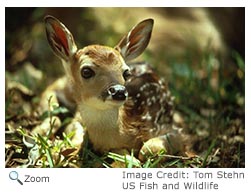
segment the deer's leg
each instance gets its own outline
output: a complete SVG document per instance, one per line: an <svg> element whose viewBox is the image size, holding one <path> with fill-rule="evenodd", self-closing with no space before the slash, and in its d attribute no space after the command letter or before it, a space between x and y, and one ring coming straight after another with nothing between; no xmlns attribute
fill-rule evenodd
<svg viewBox="0 0 251 195"><path fill-rule="evenodd" d="M160 154L167 154L172 155L177 154L184 155L186 151L187 151L189 146L188 141L188 136L184 134L180 131L174 130L172 131L167 133L167 134L156 137L150 139L146 142L144 144L140 150L139 155L139 160L144 161L149 157Z"/></svg>

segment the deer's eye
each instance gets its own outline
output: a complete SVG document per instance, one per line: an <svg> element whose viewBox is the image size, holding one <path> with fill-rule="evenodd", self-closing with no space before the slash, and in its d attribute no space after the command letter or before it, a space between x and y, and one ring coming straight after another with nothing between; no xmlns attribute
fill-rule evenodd
<svg viewBox="0 0 251 195"><path fill-rule="evenodd" d="M124 71L123 76L125 80L128 80L132 75L130 71L130 69L129 71L128 69Z"/></svg>
<svg viewBox="0 0 251 195"><path fill-rule="evenodd" d="M95 73L91 68L87 67L83 67L81 70L81 75L84 79L88 79L96 75L95 74Z"/></svg>

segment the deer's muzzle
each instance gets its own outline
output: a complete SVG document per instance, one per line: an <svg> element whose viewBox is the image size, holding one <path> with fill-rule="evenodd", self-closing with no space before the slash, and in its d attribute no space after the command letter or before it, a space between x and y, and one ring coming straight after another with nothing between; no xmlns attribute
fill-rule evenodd
<svg viewBox="0 0 251 195"><path fill-rule="evenodd" d="M104 101L108 100L121 101L125 101L127 99L128 95L128 93L125 87L125 86L118 84L114 85L112 85L107 88L102 94L101 96Z"/></svg>

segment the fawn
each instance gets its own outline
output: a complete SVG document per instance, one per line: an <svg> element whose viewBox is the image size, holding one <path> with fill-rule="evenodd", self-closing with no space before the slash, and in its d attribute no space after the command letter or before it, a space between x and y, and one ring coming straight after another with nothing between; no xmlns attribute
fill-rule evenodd
<svg viewBox="0 0 251 195"><path fill-rule="evenodd" d="M110 151L129 150L133 149L135 153L139 153L139 158L144 159L150 152L157 153L162 150L170 154L178 152L184 152L185 146L185 137L181 131L173 125L173 99L168 88L147 63L133 63L129 64L129 61L139 56L146 48L150 40L154 21L150 18L142 21L130 30L120 41L114 48L100 45L90 45L78 50L70 31L57 19L51 16L46 16L45 19L46 32L48 41L55 54L61 59L66 75L65 85L61 90L64 98L64 102L69 105L76 105L81 115L82 120L94 149L100 152Z"/></svg>

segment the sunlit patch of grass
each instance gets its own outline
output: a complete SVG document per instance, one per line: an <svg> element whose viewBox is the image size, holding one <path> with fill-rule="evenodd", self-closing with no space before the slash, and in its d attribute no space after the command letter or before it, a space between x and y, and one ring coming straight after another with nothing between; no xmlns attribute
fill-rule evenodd
<svg viewBox="0 0 251 195"><path fill-rule="evenodd" d="M53 131L56 120L51 116L55 116L61 113L65 113L69 111L64 108L60 107L53 107L53 110L49 109L47 112L43 113L42 118L45 118L45 116L50 118L49 123L49 127L48 132L45 137L38 134L36 135L37 141L38 146L39 144L40 158L39 158L42 162L42 167L64 167L71 166L76 167L78 166L78 162L76 161L77 153L78 150L74 146L71 141L71 139L74 135L75 134L74 130L67 134L63 132L61 137L57 137L59 136L53 134ZM48 108L51 108L51 97L48 101Z"/></svg>
<svg viewBox="0 0 251 195"><path fill-rule="evenodd" d="M76 154L77 149L72 145L70 141L69 141L72 135L73 134L69 135L64 135L64 139L60 139L56 138L55 140L51 141L46 138L39 135L38 135L37 139L37 143L40 147L40 155L39 160L41 164L42 167L48 167L52 168L59 167L78 167L78 164L74 157L77 153Z"/></svg>

